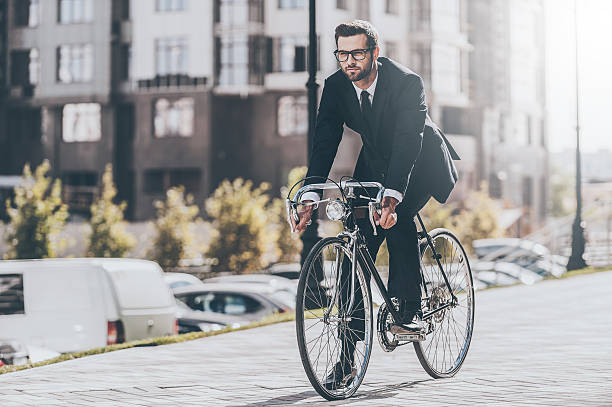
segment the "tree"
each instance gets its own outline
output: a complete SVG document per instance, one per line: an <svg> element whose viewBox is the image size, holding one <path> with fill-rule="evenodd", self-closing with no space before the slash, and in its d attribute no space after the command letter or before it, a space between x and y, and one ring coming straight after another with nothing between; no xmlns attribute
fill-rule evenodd
<svg viewBox="0 0 612 407"><path fill-rule="evenodd" d="M91 257L123 257L136 243L134 236L125 231L124 212L127 203L122 202L118 205L113 202L113 200L117 194L117 190L113 182L112 165L108 164L105 169L102 179L102 192L100 198L90 206L91 216L90 222L91 228L91 232L88 245L87 255Z"/></svg>
<svg viewBox="0 0 612 407"><path fill-rule="evenodd" d="M280 252L279 262L294 262L299 261L299 257L302 249L302 241L297 233L291 233L291 229L287 219L286 204L285 200L291 187L306 176L307 171L307 167L296 167L291 170L288 175L288 184L280 189L281 198L273 200L272 211L277 216L277 234L278 238L276 243ZM291 192L290 198L293 199L300 185L297 185Z"/></svg>
<svg viewBox="0 0 612 407"><path fill-rule="evenodd" d="M67 206L62 202L61 193L61 182L57 178L54 182L49 175L50 163L46 160L32 174L29 164L24 165L22 183L15 188L13 203L10 199L6 201L7 210L10 220L6 236L10 249L6 257L14 259L30 259L54 257L55 246L53 242L63 227L68 217Z"/></svg>
<svg viewBox="0 0 612 407"><path fill-rule="evenodd" d="M264 258L265 254L275 251L276 233L271 223L274 219L267 207L269 199L265 192L269 187L268 183L263 183L257 188L253 189L253 183L239 178L231 182L225 179L205 203L206 212L211 216L214 233L206 255L218 260L214 268L221 271L250 272L257 270L266 265L268 261ZM272 253L272 257L278 257L277 253Z"/></svg>
<svg viewBox="0 0 612 407"><path fill-rule="evenodd" d="M500 237L504 236L504 230L501 229L498 223L500 210L494 199L490 198L487 192L488 190L486 183L483 182L479 190L474 190L470 192L464 202L470 205L468 209L461 210L457 215L453 217L451 228L460 240L463 246L467 251L471 251L473 241L479 239Z"/></svg>
<svg viewBox="0 0 612 407"><path fill-rule="evenodd" d="M156 201L153 203L157 210L157 217L154 223L156 234L153 243L153 247L150 253L150 257L154 260L158 262L163 269L174 267L178 266L180 260L184 257L194 238L193 234L189 229L190 224L194 222L199 212L197 205L193 205L193 195L185 195L184 187L172 187L166 193L166 202Z"/></svg>

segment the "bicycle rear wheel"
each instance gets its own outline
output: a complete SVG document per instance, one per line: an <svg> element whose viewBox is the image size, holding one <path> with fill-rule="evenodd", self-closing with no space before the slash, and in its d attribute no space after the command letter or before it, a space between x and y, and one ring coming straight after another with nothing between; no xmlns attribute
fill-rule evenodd
<svg viewBox="0 0 612 407"><path fill-rule="evenodd" d="M432 250L425 240L421 243L422 293L422 304L424 319L427 331L426 341L413 343L418 358L422 366L429 375L435 378L445 378L454 376L460 369L467 355L471 340L474 324L474 293L472 276L468 258L458 239L447 229L435 229L430 234L437 254L452 291L457 299L456 303L452 305L452 297ZM428 312L438 310L428 316Z"/></svg>
<svg viewBox="0 0 612 407"><path fill-rule="evenodd" d="M372 346L373 326L371 294L369 284L361 268L357 266L355 280L355 298L352 306L349 310L350 300L352 254L346 242L339 238L334 237L321 240L313 248L307 257L302 268L299 281L296 305L296 331L301 360L308 378L314 389L323 397L329 400L345 399L354 394L363 380L369 361ZM348 366L348 378L340 383L332 385L326 382L340 363L343 369ZM353 349L354 361L352 365L346 364L347 356L351 352L344 349Z"/></svg>

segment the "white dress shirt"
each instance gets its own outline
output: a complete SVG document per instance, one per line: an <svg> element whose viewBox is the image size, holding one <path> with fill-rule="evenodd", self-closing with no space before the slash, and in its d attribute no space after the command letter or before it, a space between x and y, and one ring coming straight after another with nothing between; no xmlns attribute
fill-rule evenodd
<svg viewBox="0 0 612 407"><path fill-rule="evenodd" d="M385 189L382 197L390 196L397 199L400 202L402 202L403 197L402 193L396 190L390 189ZM378 76L378 72L373 82L366 90L371 104L373 103L374 94L376 89L377 82ZM309 200L316 201L321 199L320 195L315 192L311 191L303 194L301 201ZM355 89L357 95L357 99L361 104L361 94L363 90L354 83L356 82L352 82L352 84Z"/></svg>

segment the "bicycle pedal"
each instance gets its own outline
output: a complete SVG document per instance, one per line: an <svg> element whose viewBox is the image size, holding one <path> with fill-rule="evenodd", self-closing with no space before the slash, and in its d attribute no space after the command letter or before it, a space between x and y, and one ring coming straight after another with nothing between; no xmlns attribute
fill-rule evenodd
<svg viewBox="0 0 612 407"><path fill-rule="evenodd" d="M394 341L415 342L420 342L425 340L426 338L426 334L424 333L416 333L412 334L398 334L394 335Z"/></svg>

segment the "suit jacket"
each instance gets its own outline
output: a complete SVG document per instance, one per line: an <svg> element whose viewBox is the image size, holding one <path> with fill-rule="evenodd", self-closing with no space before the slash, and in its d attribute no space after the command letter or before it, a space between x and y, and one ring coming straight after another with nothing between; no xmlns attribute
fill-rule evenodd
<svg viewBox="0 0 612 407"><path fill-rule="evenodd" d="M409 69L385 57L379 57L378 62L378 79L372 106L372 128L365 122L355 90L350 81L340 69L326 79L318 112L308 176L328 176L342 136L344 124L361 135L363 146L356 164L353 176L360 181L379 181L387 188L397 190L405 195L404 200L409 199L406 195L411 178L416 178L416 172L426 176L428 192L440 202L445 202L458 177L452 159L459 159L439 128L428 118L423 82L421 78ZM308 183L319 182L311 179Z"/></svg>

